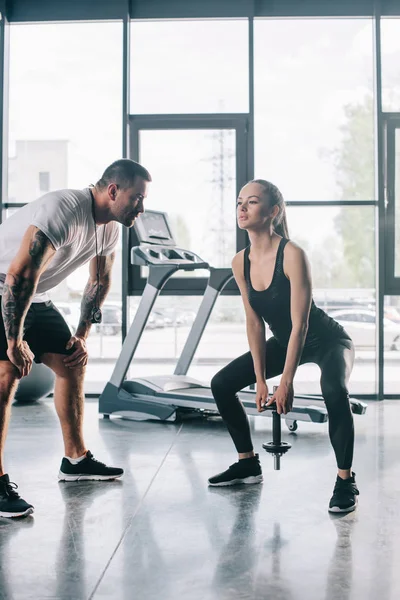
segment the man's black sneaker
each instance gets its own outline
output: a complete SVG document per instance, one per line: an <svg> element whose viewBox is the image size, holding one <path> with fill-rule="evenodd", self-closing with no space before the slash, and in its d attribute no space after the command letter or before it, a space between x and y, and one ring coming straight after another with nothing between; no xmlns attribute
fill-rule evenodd
<svg viewBox="0 0 400 600"><path fill-rule="evenodd" d="M329 511L337 513L351 512L357 507L357 496L360 494L355 481L355 473L352 473L351 477L344 480L338 476L337 477L332 497L329 504Z"/></svg>
<svg viewBox="0 0 400 600"><path fill-rule="evenodd" d="M123 474L123 469L119 468L108 467L103 463L95 459L90 451L87 451L85 458L77 464L72 464L65 456L62 461L58 477L59 481L72 481L95 480L110 480L120 478Z"/></svg>
<svg viewBox="0 0 400 600"><path fill-rule="evenodd" d="M225 471L210 478L209 478L208 482L210 486L228 486L240 484L260 484L263 480L262 472L258 453L253 457L240 460L232 465Z"/></svg>
<svg viewBox="0 0 400 600"><path fill-rule="evenodd" d="M17 517L25 517L34 512L34 508L19 496L16 490L18 486L14 483L10 482L8 474L6 474L0 477L0 517L6 517L10 518Z"/></svg>

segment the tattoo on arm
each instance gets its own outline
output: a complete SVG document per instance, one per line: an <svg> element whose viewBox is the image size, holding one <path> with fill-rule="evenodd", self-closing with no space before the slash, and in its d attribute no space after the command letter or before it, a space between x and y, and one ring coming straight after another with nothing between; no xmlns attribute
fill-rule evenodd
<svg viewBox="0 0 400 600"><path fill-rule="evenodd" d="M23 319L29 307L34 290L35 284L31 279L20 275L12 275L8 274L3 288L2 305L2 312L7 341L11 340L15 341L23 335L21 330Z"/></svg>
<svg viewBox="0 0 400 600"><path fill-rule="evenodd" d="M85 288L81 304L81 312L79 324L75 335L81 335L85 336L89 331L91 324L91 316L94 307L101 306L108 293L111 283L109 278L103 278L99 283L99 289L97 282L89 280Z"/></svg>
<svg viewBox="0 0 400 600"><path fill-rule="evenodd" d="M44 253L49 243L49 239L47 237L41 230L36 231L30 244L29 251L34 267L39 269L42 265Z"/></svg>
<svg viewBox="0 0 400 600"><path fill-rule="evenodd" d="M23 256L21 265L21 257L17 262L17 270L13 269L8 273L4 282L2 304L2 312L5 328L6 336L9 341L16 341L22 338L22 334L23 322L31 302L37 283L40 274L52 257L52 253L48 253L51 247L51 243L45 234L41 230L37 229L30 236L28 253L29 251L30 261Z"/></svg>

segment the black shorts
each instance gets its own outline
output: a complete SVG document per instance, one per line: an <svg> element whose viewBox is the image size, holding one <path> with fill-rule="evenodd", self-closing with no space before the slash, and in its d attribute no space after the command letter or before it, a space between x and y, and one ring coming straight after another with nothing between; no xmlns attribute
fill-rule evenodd
<svg viewBox="0 0 400 600"><path fill-rule="evenodd" d="M51 301L39 303L32 303L25 318L24 327L24 334L23 338L28 344L35 357L35 362L40 364L42 353L72 354L73 350L66 350L66 345L72 335L68 326L65 320L61 314ZM9 360L7 356L7 350L8 346L6 338L1 308L1 303L2 299L0 295L0 360Z"/></svg>

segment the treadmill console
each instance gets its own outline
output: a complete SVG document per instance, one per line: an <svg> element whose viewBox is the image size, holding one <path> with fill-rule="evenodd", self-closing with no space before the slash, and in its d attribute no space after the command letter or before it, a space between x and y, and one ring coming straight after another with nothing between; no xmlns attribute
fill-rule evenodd
<svg viewBox="0 0 400 600"><path fill-rule="evenodd" d="M148 210L143 213L135 222L134 227L134 231L138 241L133 245L150 244L154 244L166 246L176 246L169 224L167 214L163 212Z"/></svg>
<svg viewBox="0 0 400 600"><path fill-rule="evenodd" d="M163 212L148 210L139 217L133 227L137 245L134 245L131 249L131 264L142 266L174 266L178 269L186 270L203 269L209 268L209 264L191 251L183 249L177 247L169 224L167 214Z"/></svg>

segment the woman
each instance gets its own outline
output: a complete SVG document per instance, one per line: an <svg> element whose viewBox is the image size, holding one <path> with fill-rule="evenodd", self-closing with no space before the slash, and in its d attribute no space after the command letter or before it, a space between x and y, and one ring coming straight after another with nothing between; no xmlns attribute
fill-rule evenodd
<svg viewBox="0 0 400 600"><path fill-rule="evenodd" d="M244 483L261 483L263 479L258 455L254 453L247 415L237 395L238 391L256 382L256 403L259 413L275 401L279 415L291 411L293 400L293 381L298 364L315 363L321 368L321 388L329 417L329 435L336 457L338 473L329 508L330 512L349 512L356 508L358 491L355 481L355 474L351 471L354 442L354 428L347 387L354 360L354 348L352 340L342 327L314 304L309 264L302 249L289 240L284 201L279 189L267 181L258 179L250 182L242 188L237 203L237 225L248 232L250 245L235 256L232 262L233 273L241 293L246 315L247 331L250 351L236 359L216 374L211 383L214 398L239 454L239 461L223 472L209 479L209 485L222 486ZM274 395L270 398L266 380L281 374L280 384ZM266 341L264 320L274 335Z"/></svg>

